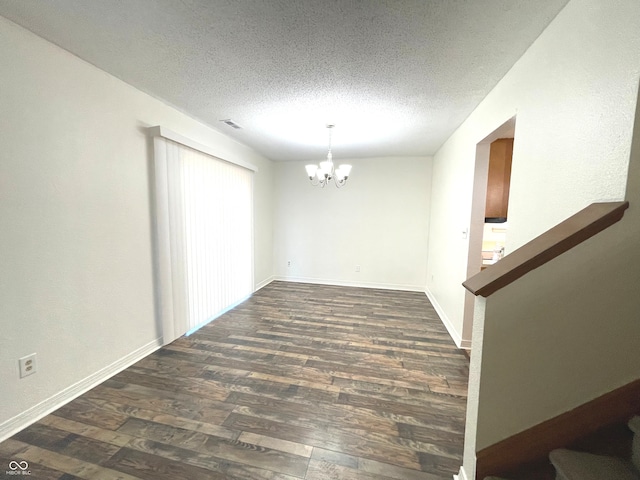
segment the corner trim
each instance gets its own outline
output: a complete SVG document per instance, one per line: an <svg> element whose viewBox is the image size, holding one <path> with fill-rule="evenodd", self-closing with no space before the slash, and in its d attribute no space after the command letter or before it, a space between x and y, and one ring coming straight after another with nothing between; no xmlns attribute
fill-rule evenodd
<svg viewBox="0 0 640 480"><path fill-rule="evenodd" d="M461 335L457 331L452 323L445 313L443 308L440 306L432 292L428 288L424 288L424 292L433 306L440 319L458 348L467 350L471 349L471 341L466 339L462 339Z"/></svg>
<svg viewBox="0 0 640 480"><path fill-rule="evenodd" d="M162 338L157 338L85 378L53 395L47 399L0 424L0 443L13 435L74 399L158 349L162 346Z"/></svg>

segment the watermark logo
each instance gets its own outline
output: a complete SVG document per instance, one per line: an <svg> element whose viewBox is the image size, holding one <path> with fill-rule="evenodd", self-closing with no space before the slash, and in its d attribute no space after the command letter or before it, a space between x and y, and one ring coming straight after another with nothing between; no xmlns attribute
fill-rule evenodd
<svg viewBox="0 0 640 480"><path fill-rule="evenodd" d="M8 465L9 470L6 471L6 475L31 475L31 471L29 469L29 465L27 461L19 461L11 460Z"/></svg>

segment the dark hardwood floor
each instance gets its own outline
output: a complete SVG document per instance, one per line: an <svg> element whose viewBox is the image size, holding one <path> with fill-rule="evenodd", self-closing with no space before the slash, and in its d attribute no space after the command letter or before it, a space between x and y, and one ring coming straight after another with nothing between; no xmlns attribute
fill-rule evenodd
<svg viewBox="0 0 640 480"><path fill-rule="evenodd" d="M250 299L190 336L180 338L0 444L0 472L11 461L27 461L33 480L110 479L190 480L207 479L400 479L451 479L461 465L469 360L457 349L423 293L273 282L253 295Z"/></svg>

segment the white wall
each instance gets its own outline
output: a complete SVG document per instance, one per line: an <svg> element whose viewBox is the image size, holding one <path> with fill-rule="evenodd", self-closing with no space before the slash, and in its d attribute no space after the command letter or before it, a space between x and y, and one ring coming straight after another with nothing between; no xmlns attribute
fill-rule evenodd
<svg viewBox="0 0 640 480"><path fill-rule="evenodd" d="M483 340L477 433L478 450L628 383L640 378L640 351L638 347L640 336L640 251L638 247L640 236L640 102L636 106L635 122L625 197L631 205L620 222L486 299Z"/></svg>
<svg viewBox="0 0 640 480"><path fill-rule="evenodd" d="M508 253L593 201L618 200L624 196L626 173L638 78L640 3L634 0L620 0L613 9L598 0L572 0L472 114L434 156L432 202L427 287L444 316L460 336L463 331L464 289L460 286L467 273L467 241L459 233L470 224L476 145L494 130L515 115L516 123L509 210L509 231L506 248Z"/></svg>
<svg viewBox="0 0 640 480"><path fill-rule="evenodd" d="M139 91L0 17L0 64L2 68L2 90L0 97L0 267L0 439L61 401L118 368L155 348L161 333L156 323L154 308L149 187L150 140L145 136L145 127L160 124L216 150L220 158L244 160L259 166L255 184L255 277L257 283L272 277L272 180L271 163L244 146ZM23 379L18 379L18 357L37 352L38 373Z"/></svg>
<svg viewBox="0 0 640 480"><path fill-rule="evenodd" d="M390 158L346 159L334 160L335 164L348 163L353 165L349 183L339 190L332 186L322 189L310 185L302 162L278 162L275 171L275 186L274 263L277 278L288 280L423 291L425 282L431 177L431 158L388 157ZM355 271L356 265L360 265L360 272Z"/></svg>
<svg viewBox="0 0 640 480"><path fill-rule="evenodd" d="M637 247L640 230L637 152L628 178L628 171L640 73L640 3L635 0L619 0L613 8L597 0L572 0L435 156L430 239L437 239L437 248L429 248L428 281L452 323L462 330L463 291L459 284L464 279L466 255L452 265L458 270L447 276L446 267L434 253L443 248L451 257L465 250L463 242L454 238L459 222L469 220L471 206L466 197L472 186L475 145L512 115L517 114L509 211L508 253L592 202L629 198L632 206L620 223L486 299L483 324L473 326L476 334L484 332L484 339L473 338L464 463L466 477L474 478L475 452L638 378L640 358L637 354L640 271L640 254Z"/></svg>
<svg viewBox="0 0 640 480"><path fill-rule="evenodd" d="M477 431L477 446L479 450L640 378L640 355L638 347L640 336L639 314L640 310L640 251L637 247L640 236L640 195L632 191L632 199L638 202L625 215L622 221L486 299Z"/></svg>

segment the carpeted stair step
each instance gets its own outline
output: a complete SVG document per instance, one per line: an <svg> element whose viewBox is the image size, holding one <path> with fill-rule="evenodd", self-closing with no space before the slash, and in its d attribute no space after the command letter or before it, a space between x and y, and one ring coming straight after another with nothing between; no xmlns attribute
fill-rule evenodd
<svg viewBox="0 0 640 480"><path fill-rule="evenodd" d="M615 457L599 455L562 449L557 449L551 452L549 458L556 470L556 480L640 480L640 416L634 416L628 423L629 429L633 432L632 455L631 461L623 460ZM507 480L496 476L484 477L484 480Z"/></svg>
<svg viewBox="0 0 640 480"><path fill-rule="evenodd" d="M556 480L640 480L640 476L634 469L632 463L617 458L567 450L563 449L558 449L551 452L549 457L557 472Z"/></svg>

